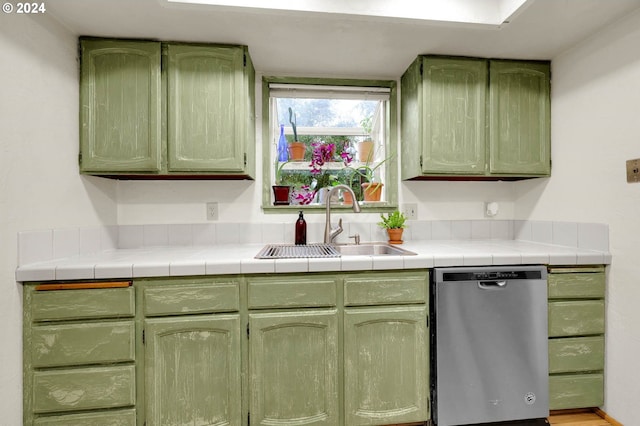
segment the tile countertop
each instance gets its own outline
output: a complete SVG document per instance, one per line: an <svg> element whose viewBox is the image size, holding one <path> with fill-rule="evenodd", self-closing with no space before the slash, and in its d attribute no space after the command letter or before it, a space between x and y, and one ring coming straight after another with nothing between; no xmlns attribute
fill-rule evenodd
<svg viewBox="0 0 640 426"><path fill-rule="evenodd" d="M211 246L173 247L155 247L111 250L98 253L23 265L16 269L16 282L62 280L105 279L204 275L349 271L367 270L408 269L457 266L470 266L524 264L582 265L595 264L609 264L612 260L609 252L514 240L416 240L405 242L401 247L418 254L410 256L348 256L339 258L262 260L253 258L265 244L230 244Z"/></svg>

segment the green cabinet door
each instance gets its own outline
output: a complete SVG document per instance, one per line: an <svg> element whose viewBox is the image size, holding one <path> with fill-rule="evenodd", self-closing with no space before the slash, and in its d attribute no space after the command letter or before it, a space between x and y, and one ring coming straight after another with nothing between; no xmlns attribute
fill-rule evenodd
<svg viewBox="0 0 640 426"><path fill-rule="evenodd" d="M241 172L244 168L245 125L244 79L244 49L237 47L221 47L198 45L176 45L168 44L167 49L168 66L168 168L170 172L183 171L214 171Z"/></svg>
<svg viewBox="0 0 640 426"><path fill-rule="evenodd" d="M469 59L450 59L425 57L423 63L424 93L423 97L422 120L424 124L424 134L422 138L422 172L426 174L442 173L457 174L483 174L485 170L485 135L486 131L485 120L485 104L487 85L487 64L485 60Z"/></svg>
<svg viewBox="0 0 640 426"><path fill-rule="evenodd" d="M345 395L345 425L376 425L396 423L419 422L429 419L429 390L427 308L423 306L384 308L346 309L344 321Z"/></svg>
<svg viewBox="0 0 640 426"><path fill-rule="evenodd" d="M250 331L249 347L250 355L250 371L249 384L251 425L339 425L338 354L338 317L336 309L314 309L316 310L263 313L254 313L249 315Z"/></svg>
<svg viewBox="0 0 640 426"><path fill-rule="evenodd" d="M146 426L183 425L242 425L240 318L238 314L180 317L171 317L145 320L145 386Z"/></svg>
<svg viewBox="0 0 640 426"><path fill-rule="evenodd" d="M84 173L107 172L156 172L160 171L161 121L160 71L161 53L160 42L99 40L83 39L81 43L80 106L80 170Z"/></svg>
<svg viewBox="0 0 640 426"><path fill-rule="evenodd" d="M490 61L490 81L489 85L490 103L490 172L498 174L543 175L550 175L550 65L546 62L498 61Z"/></svg>

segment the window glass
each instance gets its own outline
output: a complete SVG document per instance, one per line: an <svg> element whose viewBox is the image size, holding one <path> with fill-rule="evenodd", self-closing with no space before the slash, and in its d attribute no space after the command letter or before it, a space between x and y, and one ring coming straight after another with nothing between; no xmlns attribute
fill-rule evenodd
<svg viewBox="0 0 640 426"><path fill-rule="evenodd" d="M277 200L275 189L270 195L267 205L288 206L324 206L326 193L332 186L343 184L351 188L356 196L356 201L363 206L385 206L389 204L387 163L392 159L387 148L388 142L389 88L378 87L325 86L274 84L269 85L269 158L273 159L268 176L270 184L289 188L290 193L287 201ZM350 205L352 201L348 191L338 191L330 202Z"/></svg>

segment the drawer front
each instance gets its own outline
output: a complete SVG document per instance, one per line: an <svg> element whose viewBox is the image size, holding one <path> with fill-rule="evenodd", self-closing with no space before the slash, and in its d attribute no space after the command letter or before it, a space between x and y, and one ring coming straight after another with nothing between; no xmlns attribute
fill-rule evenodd
<svg viewBox="0 0 640 426"><path fill-rule="evenodd" d="M102 289L58 290L33 291L31 307L33 321L48 321L78 319L105 318L124 318L133 317L135 313L134 292L132 287L126 288Z"/></svg>
<svg viewBox="0 0 640 426"><path fill-rule="evenodd" d="M567 338L549 339L549 373L582 372L604 370L604 336L593 336L589 337Z"/></svg>
<svg viewBox="0 0 640 426"><path fill-rule="evenodd" d="M590 300L588 301L550 301L548 308L549 317L548 315L549 337L575 336L600 334L604 333L604 300Z"/></svg>
<svg viewBox="0 0 640 426"><path fill-rule="evenodd" d="M344 297L346 306L399 304L407 304L426 303L428 295L427 289L428 277L426 274L407 274L400 273L396 274L378 274L369 276L351 277L346 277L344 285Z"/></svg>
<svg viewBox="0 0 640 426"><path fill-rule="evenodd" d="M37 418L34 422L35 426L136 426L136 413L134 409L128 410L123 410L94 413L96 412L78 414L50 416Z"/></svg>
<svg viewBox="0 0 640 426"><path fill-rule="evenodd" d="M549 378L550 394L550 410L595 407L602 406L604 402L604 381L603 374L585 374L581 375L554 375Z"/></svg>
<svg viewBox="0 0 640 426"><path fill-rule="evenodd" d="M120 322L71 324L58 324L33 327L30 348L32 363L35 368L48 367L133 361L135 354L135 338L134 323L130 320Z"/></svg>
<svg viewBox="0 0 640 426"><path fill-rule="evenodd" d="M33 412L38 413L58 412L133 406L135 403L135 366L116 366L118 367L90 368L68 370L36 371L33 376Z"/></svg>
<svg viewBox="0 0 640 426"><path fill-rule="evenodd" d="M146 286L143 291L144 297L144 311L146 316L155 316L183 314L226 312L239 311L239 283L234 281L222 282L210 282L189 283L173 285Z"/></svg>
<svg viewBox="0 0 640 426"><path fill-rule="evenodd" d="M337 289L337 279L333 277L320 277L304 278L283 276L281 277L258 277L250 278L248 282L248 291L249 309L281 308L298 307L331 307L336 305L337 299L336 293Z"/></svg>
<svg viewBox="0 0 640 426"><path fill-rule="evenodd" d="M581 273L559 274L548 274L548 296L550 299L559 298L604 298L605 294L605 274L602 272L598 273Z"/></svg>

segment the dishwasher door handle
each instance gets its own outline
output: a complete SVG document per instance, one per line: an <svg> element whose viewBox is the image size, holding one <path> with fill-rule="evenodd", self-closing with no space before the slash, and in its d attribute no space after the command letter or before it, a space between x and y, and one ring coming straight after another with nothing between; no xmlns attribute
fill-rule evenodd
<svg viewBox="0 0 640 426"><path fill-rule="evenodd" d="M507 281L478 281L478 286L480 289L489 290L501 289L506 287L507 283Z"/></svg>

